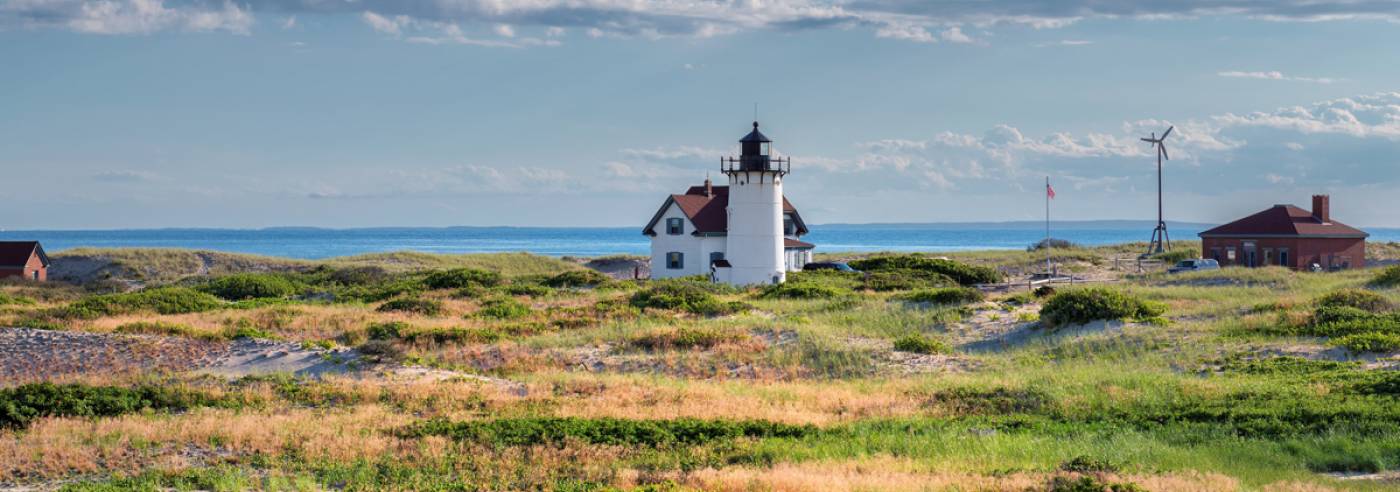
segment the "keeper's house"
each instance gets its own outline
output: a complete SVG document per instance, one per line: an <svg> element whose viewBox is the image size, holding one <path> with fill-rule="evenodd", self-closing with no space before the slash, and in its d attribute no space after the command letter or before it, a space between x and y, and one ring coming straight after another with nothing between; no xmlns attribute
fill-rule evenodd
<svg viewBox="0 0 1400 492"><path fill-rule="evenodd" d="M47 270L50 265L50 261L39 242L35 241L0 241L0 279L17 277L30 280L43 281L47 280Z"/></svg>
<svg viewBox="0 0 1400 492"><path fill-rule="evenodd" d="M1217 260L1222 266L1233 265L1250 267L1276 265L1299 270L1317 269L1332 270L1365 267L1365 244L1368 233L1333 220L1330 211L1330 198L1326 195L1314 195L1311 212L1292 205L1276 205L1271 208L1201 233L1203 256Z"/></svg>

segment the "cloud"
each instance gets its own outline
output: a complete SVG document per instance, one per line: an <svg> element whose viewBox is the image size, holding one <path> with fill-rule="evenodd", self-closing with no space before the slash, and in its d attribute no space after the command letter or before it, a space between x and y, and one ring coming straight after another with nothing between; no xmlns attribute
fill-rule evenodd
<svg viewBox="0 0 1400 492"><path fill-rule="evenodd" d="M159 179L159 176L149 172L134 170L111 170L95 173L90 177L95 181L113 183L130 183L155 181Z"/></svg>
<svg viewBox="0 0 1400 492"><path fill-rule="evenodd" d="M375 30L394 33L405 28L404 18L423 25L456 25L465 32L479 27L497 31L496 36L509 39L529 30L544 38L560 37L566 29L578 29L593 37L656 39L672 37L703 38L757 30L866 29L879 37L926 43L941 41L960 43L974 42L962 27L1024 26L1034 29L1056 29L1089 19L1147 19L1164 21L1221 17L1294 22L1329 22L1355 20L1400 21L1400 4L1393 2L1318 2L1311 0L1284 0L1265 2L1246 0L1157 2L1135 1L1126 2L1013 0L993 2L921 2L898 0L778 0L759 2L664 0L641 2L610 0L539 0L511 2L496 0L444 0L421 3L390 0L328 1L320 0L183 0L177 1L149 0L13 0L0 6L0 26L72 29L76 31L111 34L147 33L166 30L249 32L253 24L252 12L275 12L290 19L307 16L360 15L369 11L388 23L371 22ZM1077 45L1068 40L1060 45ZM539 42L518 45L544 45Z"/></svg>
<svg viewBox="0 0 1400 492"><path fill-rule="evenodd" d="M857 189L871 196L928 189L971 196L1003 196L1011 185L1049 177L1098 194L1134 192L1135 187L1152 188L1156 162L1151 146L1138 139L1176 127L1166 142L1172 158L1167 164L1172 181L1202 196L1224 196L1242 192L1266 192L1279 186L1307 183L1320 190L1400 184L1400 166L1390 165L1394 155L1400 155L1400 91L1352 97L1246 114L1220 114L1179 121L1145 120L1125 122L1113 131L1081 132L1054 131L1031 135L1010 124L996 125L981 133L940 132L924 138L892 138L856 143L854 156L795 156L793 171L817 174L806 179L824 184L823 193L847 193Z"/></svg>
<svg viewBox="0 0 1400 492"><path fill-rule="evenodd" d="M291 15L293 16L289 16L282 22L281 27L284 30L294 29L297 25L297 20L295 15Z"/></svg>
<svg viewBox="0 0 1400 492"><path fill-rule="evenodd" d="M558 46L560 41L549 38L523 37L517 38L515 29L507 24L497 24L492 30L498 38L493 39L468 36L457 23L421 20L404 15L387 16L371 11L366 11L361 14L361 19L374 30L411 43L438 45L450 44L488 47L521 48L528 46ZM412 35L404 37L410 31Z"/></svg>
<svg viewBox="0 0 1400 492"><path fill-rule="evenodd" d="M1324 84L1330 84L1339 81L1339 79L1323 77L1319 78L1311 77L1288 76L1278 71L1222 71L1217 73L1218 76L1229 78L1240 78L1304 82Z"/></svg>
<svg viewBox="0 0 1400 492"><path fill-rule="evenodd" d="M1066 39L1057 41L1038 43L1032 46L1039 48L1042 48L1060 46L1070 47L1091 45L1094 44L1092 41L1084 40Z"/></svg>
<svg viewBox="0 0 1400 492"><path fill-rule="evenodd" d="M945 41L955 43L973 43L974 39L962 32L960 26L952 26L940 33L940 38Z"/></svg>
<svg viewBox="0 0 1400 492"><path fill-rule="evenodd" d="M190 5L169 6L162 0L25 0L0 5L0 26L13 25L34 28L63 28L82 33L111 35L126 34L146 34L169 30L196 31L222 31L239 34L248 34L254 22L252 12L231 1Z"/></svg>

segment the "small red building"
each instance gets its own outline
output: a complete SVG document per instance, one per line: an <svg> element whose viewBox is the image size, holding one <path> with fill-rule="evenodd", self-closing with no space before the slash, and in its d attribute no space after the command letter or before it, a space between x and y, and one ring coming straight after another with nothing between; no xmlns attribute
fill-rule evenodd
<svg viewBox="0 0 1400 492"><path fill-rule="evenodd" d="M50 261L39 242L35 241L0 241L0 279L11 277L18 277L31 280L42 281L47 280L47 270L50 265Z"/></svg>
<svg viewBox="0 0 1400 492"><path fill-rule="evenodd" d="M1315 266L1327 270L1365 267L1365 241L1369 234L1333 220L1330 214L1330 198L1326 195L1314 195L1311 212L1292 205L1276 205L1269 209L1200 233L1204 257L1216 259L1221 265L1256 266L1277 265L1295 269L1311 269Z"/></svg>

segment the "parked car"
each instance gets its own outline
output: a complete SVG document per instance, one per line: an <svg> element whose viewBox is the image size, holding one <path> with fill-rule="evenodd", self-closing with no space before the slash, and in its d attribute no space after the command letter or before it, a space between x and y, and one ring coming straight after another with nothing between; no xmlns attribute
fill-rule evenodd
<svg viewBox="0 0 1400 492"><path fill-rule="evenodd" d="M1216 270L1220 268L1217 260L1211 259L1188 259L1179 262L1168 270L1169 273L1175 273L1208 270Z"/></svg>
<svg viewBox="0 0 1400 492"><path fill-rule="evenodd" d="M860 273L859 271L851 267L846 263L842 262L814 262L812 263L808 263L803 266L803 271L828 270L834 270L844 272L849 272Z"/></svg>

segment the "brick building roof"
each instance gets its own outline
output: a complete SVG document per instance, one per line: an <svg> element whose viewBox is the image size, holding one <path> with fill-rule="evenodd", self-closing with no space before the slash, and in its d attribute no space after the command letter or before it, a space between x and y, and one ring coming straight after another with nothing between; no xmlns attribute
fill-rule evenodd
<svg viewBox="0 0 1400 492"><path fill-rule="evenodd" d="M44 252L39 242L35 241L0 241L0 267L10 267L17 268L25 266L33 254L38 254L44 267L48 267L50 263L49 259Z"/></svg>
<svg viewBox="0 0 1400 492"><path fill-rule="evenodd" d="M1249 236L1276 237L1280 236L1317 237L1365 238L1370 234L1336 221L1323 222L1310 211L1291 205L1276 205L1268 209L1235 221L1210 229L1199 234L1200 237L1236 237Z"/></svg>

